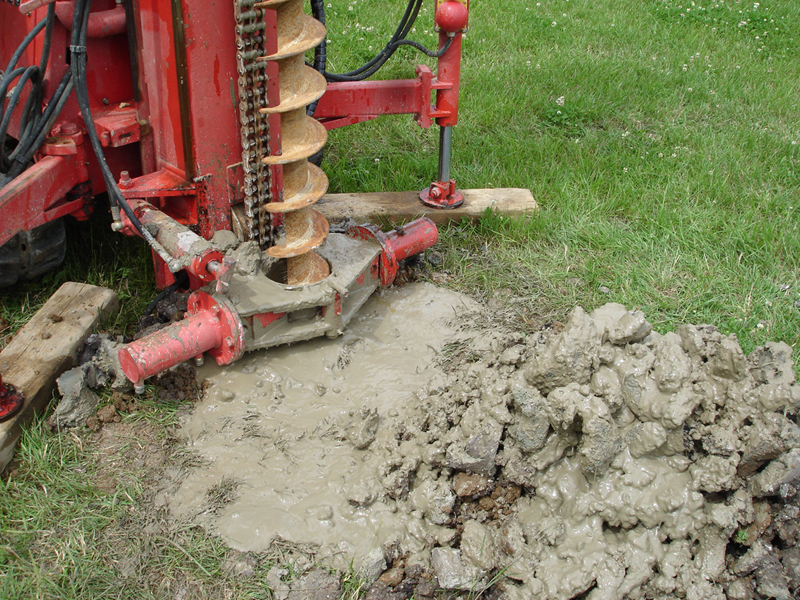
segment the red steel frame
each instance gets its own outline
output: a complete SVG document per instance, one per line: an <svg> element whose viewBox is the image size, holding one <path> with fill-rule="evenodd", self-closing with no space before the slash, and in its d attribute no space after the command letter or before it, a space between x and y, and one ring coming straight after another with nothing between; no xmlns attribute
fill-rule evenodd
<svg viewBox="0 0 800 600"><path fill-rule="evenodd" d="M97 128L112 172L121 174L120 188L125 198L144 198L167 214L209 239L216 230L230 229L230 206L242 200L234 17L229 0L127 0L123 12L113 0L94 0L87 46L89 90ZM40 151L38 162L0 192L0 246L16 234L68 214L84 219L90 209L88 184L95 195L105 190L91 146L83 141L83 122L74 97L67 102L50 139ZM421 127L455 125L457 116L462 31L451 33L452 45L438 61L438 75L423 65L417 68L416 79L333 83L320 101L315 116L329 129L372 119L385 114L413 114ZM0 1L0 61L5 64L26 32L45 15L46 8L35 9L32 18L24 17L14 5ZM46 98L66 70L72 0L57 1L57 15L45 89ZM154 255L157 285L162 288L174 279L162 260ZM28 50L20 64L35 64L41 53L41 35ZM273 166L273 188L278 193L282 188L282 169ZM275 39L275 14L267 9L267 35ZM277 102L277 88L269 89L269 100ZM440 46L447 40L448 33L440 32ZM277 114L274 131L280 131Z"/></svg>

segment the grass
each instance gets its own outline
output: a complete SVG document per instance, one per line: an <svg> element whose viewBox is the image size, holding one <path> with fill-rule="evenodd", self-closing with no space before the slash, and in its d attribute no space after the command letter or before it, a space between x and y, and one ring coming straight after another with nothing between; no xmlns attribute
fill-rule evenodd
<svg viewBox="0 0 800 600"><path fill-rule="evenodd" d="M120 297L121 308L105 326L110 330L127 334L133 333L137 319L157 292L154 282L153 269L148 249L140 240L113 233L110 228L111 219L109 214L95 214L91 222L80 223L66 218L67 252L63 267L32 282L19 283L12 288L0 291L0 350L4 347L18 328L25 324L58 288L66 281L77 281L110 288L116 291Z"/></svg>
<svg viewBox="0 0 800 600"><path fill-rule="evenodd" d="M680 0L510 0L502 4L474 1L465 42L460 121L454 135L453 173L462 188L522 187L531 189L541 210L520 221L489 213L476 225L464 223L442 229L440 246L452 286L486 298L525 330L564 318L575 304L591 309L610 301L643 310L659 332L684 322L709 323L736 335L746 351L769 340L783 340L796 348L800 334L800 95L800 4L792 0ZM250 579L238 580L222 575L229 552L218 539L187 526L167 525L140 513L151 482L147 473L127 472L113 494L102 493L95 482L101 471L89 434L52 435L39 423L27 431L19 452L17 473L0 484L0 597L173 597L179 588L207 597L264 598L264 558ZM436 174L437 131L419 129L408 116L398 116L333 131L323 164L334 192L422 189ZM122 295L123 310L109 327L123 333L155 293L147 254L139 242L112 235L101 221L70 227L71 253L61 272L0 296L0 315L10 323L6 335L21 326L62 281L72 279L113 287ZM329 0L330 71L347 71L369 58L392 32L404 6L364 0ZM432 62L404 47L380 77L412 77L415 63ZM412 37L432 47L431 7L426 5ZM154 529L140 539L119 539L127 519ZM356 599L364 587L351 577L344 592Z"/></svg>
<svg viewBox="0 0 800 600"><path fill-rule="evenodd" d="M54 435L42 419L26 430L16 452L15 465L0 483L0 598L12 600L27 598L134 598L155 599L179 597L189 599L221 598L270 599L272 595L266 577L273 564L292 562L291 548L277 548L273 553L242 554L229 549L220 538L208 535L201 527L169 518L168 510L154 501L162 469L190 463L193 457L187 456L167 433L163 420L149 421L148 414L164 407L153 397L142 403L143 410L126 418L125 424L130 425L129 435L121 433L101 441L86 430ZM252 573L247 577L237 576L237 564L249 566ZM232 492L230 481L222 481L218 491L224 495ZM217 508L222 497L208 498L209 510ZM175 426L177 406L169 406L174 417L168 425ZM154 456L165 463L153 463Z"/></svg>
<svg viewBox="0 0 800 600"><path fill-rule="evenodd" d="M800 77L800 7L792 2L633 0L553 0L540 2L511 2L499 10L487 3L474 3L465 48L460 121L454 135L454 175L463 188L520 187L531 189L542 210L521 221L488 214L476 227L465 224L442 231L442 244L455 287L485 296L510 297L519 321L532 327L563 317L576 303L590 309L612 300L645 311L657 330L666 331L683 322L709 323L738 336L746 351L777 338L795 346L800 334L798 204L800 185L800 101L795 90ZM423 188L435 171L436 134L411 128L406 117L394 117L389 124L377 122L333 132L328 167L336 192ZM419 38L435 43L431 34Z"/></svg>

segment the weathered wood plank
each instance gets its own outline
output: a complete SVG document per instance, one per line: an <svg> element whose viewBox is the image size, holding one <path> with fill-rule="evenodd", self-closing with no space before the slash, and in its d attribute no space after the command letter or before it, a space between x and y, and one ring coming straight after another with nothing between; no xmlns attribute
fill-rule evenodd
<svg viewBox="0 0 800 600"><path fill-rule="evenodd" d="M329 220L351 218L357 222L395 223L406 222L425 215L438 224L467 219L474 220L478 218L489 208L507 216L520 216L536 210L538 206L530 190L514 188L499 188L497 189L475 189L461 190L465 200L463 205L455 209L442 210L429 208L420 203L418 192L394 192L330 194L324 196L315 207Z"/></svg>
<svg viewBox="0 0 800 600"><path fill-rule="evenodd" d="M119 306L118 295L111 290L82 283L66 282L57 291L17 334L0 354L0 372L3 376L3 381L13 385L24 394L25 401L22 410L7 421L0 423L0 473L4 470L13 457L13 451L21 433L21 428L50 401L57 376L75 365L77 350L91 331Z"/></svg>

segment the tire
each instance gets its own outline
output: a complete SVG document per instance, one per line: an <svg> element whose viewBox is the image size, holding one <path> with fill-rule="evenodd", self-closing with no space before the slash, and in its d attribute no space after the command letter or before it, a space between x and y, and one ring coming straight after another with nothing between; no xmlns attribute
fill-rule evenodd
<svg viewBox="0 0 800 600"><path fill-rule="evenodd" d="M20 232L0 248L0 289L11 287L17 283L29 281L59 267L64 261L66 250L66 236L63 219L59 219L25 232Z"/></svg>

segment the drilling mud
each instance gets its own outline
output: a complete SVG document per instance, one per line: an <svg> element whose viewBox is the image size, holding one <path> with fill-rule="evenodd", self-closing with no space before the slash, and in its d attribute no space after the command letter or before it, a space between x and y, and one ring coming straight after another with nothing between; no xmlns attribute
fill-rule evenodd
<svg viewBox="0 0 800 600"><path fill-rule="evenodd" d="M276 536L289 541L320 543L330 556L340 556L344 567L353 556L360 560L381 547L395 531L404 529L395 501L385 496L376 471L381 458L369 450L372 445L384 447L385 442L376 443L376 439L393 433L380 422L408 412L408 408L417 402L415 392L440 372L436 365L443 346L456 333L452 323L477 308L470 299L429 285L414 285L377 293L338 339L314 341L248 354L233 367L206 366L199 373L208 380L204 397L182 428L190 443L209 463L186 477L170 503L176 514L208 517L207 491L223 483L233 489L231 502L213 512L212 526L239 550L266 550Z"/></svg>
<svg viewBox="0 0 800 600"><path fill-rule="evenodd" d="M665 335L654 332L642 314L611 303L589 314L576 307L565 324L531 336L491 327L476 304L462 296L424 284L386 290L371 300L341 338L307 343L249 355L233 367L201 369L207 381L205 397L182 426L188 445L203 458L188 473L176 474L164 497L174 515L198 521L240 550L264 550L275 538L317 546L317 558L339 568L354 563L368 580L387 597L406 598L416 591L406 584L413 573L418 598L435 589L481 591L508 598L791 598L798 588L798 487L800 483L800 387L795 385L790 346L773 342L745 356L735 339L709 326L684 325ZM432 586L420 573L435 575Z"/></svg>

